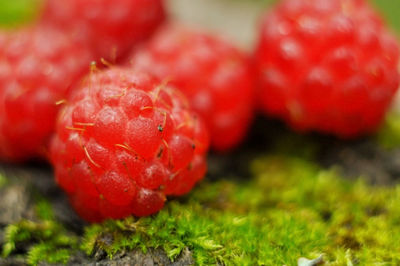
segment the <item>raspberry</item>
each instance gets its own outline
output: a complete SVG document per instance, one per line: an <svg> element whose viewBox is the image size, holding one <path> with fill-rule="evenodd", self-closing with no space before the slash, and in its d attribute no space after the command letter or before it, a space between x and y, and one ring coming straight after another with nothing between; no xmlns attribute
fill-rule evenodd
<svg viewBox="0 0 400 266"><path fill-rule="evenodd" d="M189 30L179 26L170 24L165 26L147 43L133 54L131 62L133 67L139 69L147 71L162 79L167 78L189 98L194 110L198 112L207 124L210 131L212 146L215 150L224 151L232 148L240 142L244 137L251 121L253 112L253 81L250 70L248 58L234 47L222 39L199 32Z"/></svg>
<svg viewBox="0 0 400 266"><path fill-rule="evenodd" d="M85 80L81 89L76 92L60 115L55 136L51 146L51 156L58 184L67 192L74 207L83 218L94 223L109 218L119 219L129 215L144 216L155 213L162 208L167 195L181 195L189 192L196 182L203 178L206 170L205 154L208 148L208 134L203 123L192 114L185 99L173 88L146 74L126 69L114 67L101 72L93 73Z"/></svg>
<svg viewBox="0 0 400 266"><path fill-rule="evenodd" d="M399 60L399 47L395 39L387 29L378 14L363 0L284 0L265 15L262 21L261 36L256 52L255 59L258 71L258 94L261 108L268 114L284 119L293 128L303 131L317 131L347 138L373 132L380 124L395 94L399 84L398 64Z"/></svg>
<svg viewBox="0 0 400 266"><path fill-rule="evenodd" d="M96 50L99 57L105 57L113 59L123 56L133 45L151 35L160 23L164 21L165 17L165 13L163 5L163 0L70 0L66 1L54 0L47 0L42 18L44 21L56 24L60 27L75 29L82 38L88 38L94 50Z"/></svg>
<svg viewBox="0 0 400 266"><path fill-rule="evenodd" d="M49 137L53 131L58 109L56 102L65 98L69 90L88 70L92 56L88 49L68 36L47 25L39 25L11 33L0 33L0 160L18 161L32 158L44 154Z"/></svg>

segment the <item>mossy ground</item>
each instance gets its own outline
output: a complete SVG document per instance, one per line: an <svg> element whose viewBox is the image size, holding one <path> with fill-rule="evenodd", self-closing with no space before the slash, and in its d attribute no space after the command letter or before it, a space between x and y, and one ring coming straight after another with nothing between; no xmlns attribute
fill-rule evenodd
<svg viewBox="0 0 400 266"><path fill-rule="evenodd" d="M90 258L101 249L110 258L128 250L139 249L145 252L152 248L164 250L172 262L187 248L191 251L195 263L201 265L217 264L234 265L295 265L300 257L315 258L322 254L326 263L334 265L400 265L400 185L384 186L374 186L365 182L362 175L351 181L342 175L339 167L324 168L318 163L317 152L322 146L311 136L302 136L288 132L269 140L269 149L249 149L239 150L226 160L240 161L244 171L231 171L230 166L237 168L232 163L221 170L211 172L209 177L184 198L171 199L160 213L151 217L137 219L132 217L119 221L108 221L102 224L84 226L81 234L56 219L48 197L41 195L35 196L37 220L22 220L6 226L1 251L3 257L19 257L26 263L35 265L40 262L55 263L66 263L77 254L83 252ZM400 115L393 114L388 117L383 129L375 136L368 140L387 149L397 149L400 145ZM26 7L25 2L33 0L0 0L0 24L15 24L22 18L27 19L35 14ZM396 9L397 0L376 1L383 9L388 11L388 18L398 24ZM0 173L0 188L7 185L8 177ZM25 246L26 253L19 253L19 246Z"/></svg>
<svg viewBox="0 0 400 266"><path fill-rule="evenodd" d="M141 247L144 251L149 247L162 247L173 260L185 247L189 247L197 263L206 265L218 263L229 265L295 265L300 256L316 257L320 254L325 254L325 260L336 266L356 262L362 265L374 263L400 264L400 227L400 208L398 202L400 198L400 187L390 188L373 188L360 181L353 183L341 179L333 169L323 170L309 161L299 158L283 156L265 156L254 160L251 166L253 174L249 181L233 182L227 180L210 183L205 182L184 201L173 201L157 216L138 220L130 219L120 222L111 222L87 228L83 247L87 254L91 253L100 235L112 233L114 241L111 245L100 243L110 256L124 248ZM135 232L127 237L125 231Z"/></svg>
<svg viewBox="0 0 400 266"><path fill-rule="evenodd" d="M308 136L299 136L288 132L275 141L268 152L254 154L246 163L248 167L247 174L234 175L230 173L215 180L206 180L184 198L171 199L160 213L151 217L137 219L132 217L119 221L109 221L99 224L85 226L83 235L71 232L55 219L50 204L42 197L38 196L36 205L37 221L22 220L5 228L5 240L2 253L4 257L12 255L19 245L28 245L27 254L21 255L27 263L35 265L39 262L65 263L78 252L83 252L90 257L100 250L104 251L109 258L129 250L139 249L145 252L150 248L163 249L172 262L178 257L186 247L190 250L197 265L219 264L232 265L295 265L300 257L315 258L322 254L326 263L333 265L369 265L373 264L400 265L400 185L390 186L371 186L361 177L354 182L340 176L340 169L332 168L324 169L315 161L319 143ZM392 117L379 135L372 139L376 144L390 142L393 136L400 136L399 128L393 125Z"/></svg>

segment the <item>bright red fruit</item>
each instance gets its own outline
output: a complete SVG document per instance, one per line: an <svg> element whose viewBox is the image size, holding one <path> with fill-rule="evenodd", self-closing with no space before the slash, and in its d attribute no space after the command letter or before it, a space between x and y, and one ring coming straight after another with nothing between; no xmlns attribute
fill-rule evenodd
<svg viewBox="0 0 400 266"><path fill-rule="evenodd" d="M255 57L258 70L260 107L268 114L282 118L294 128L300 130L313 130L345 137L353 137L376 130L383 118L397 90L399 83L398 65L399 61L399 46L375 11L364 0L284 0L266 14L262 21L261 34Z"/></svg>
<svg viewBox="0 0 400 266"><path fill-rule="evenodd" d="M60 32L47 25L39 25L14 32L4 32L0 34L0 160L13 161L23 160L38 156L44 156L48 140L53 131L58 109L56 103L66 97L70 89L89 69L92 56L89 48L73 40L71 36Z"/></svg>
<svg viewBox="0 0 400 266"><path fill-rule="evenodd" d="M166 17L163 5L163 0L47 0L44 10L42 20L52 23L60 27L73 29L84 39L89 39L89 41L99 57L105 57L109 59L115 59L122 56L135 44L150 36L158 26Z"/></svg>
<svg viewBox="0 0 400 266"><path fill-rule="evenodd" d="M131 62L134 68L147 71L163 79L167 79L184 93L189 99L193 108L204 118L209 128L213 148L220 151L231 149L243 139L251 122L253 113L253 83L248 58L241 52L226 41L211 35L186 29L177 25L169 24L160 29L146 45L134 53Z"/></svg>
<svg viewBox="0 0 400 266"><path fill-rule="evenodd" d="M208 134L202 122L192 114L184 97L168 84L145 74L121 68L111 68L103 72L92 73L68 103L59 118L56 135L52 141L51 156L57 181L68 194L75 209L86 220L96 222L108 218L122 218L129 215L143 216L155 213L163 207L166 195L181 195L189 192L196 182L203 178L206 171L205 155L208 149Z"/></svg>

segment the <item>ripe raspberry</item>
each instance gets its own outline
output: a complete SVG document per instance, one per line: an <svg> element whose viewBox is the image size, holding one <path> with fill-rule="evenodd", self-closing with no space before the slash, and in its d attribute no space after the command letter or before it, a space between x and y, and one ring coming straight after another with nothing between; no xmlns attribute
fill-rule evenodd
<svg viewBox="0 0 400 266"><path fill-rule="evenodd" d="M97 56L115 59L116 56L121 57L135 44L150 36L160 23L164 21L165 17L165 11L163 5L163 0L70 0L66 1L54 0L47 0L42 19L47 22L53 23L61 27L70 28L74 28L82 38L88 38L92 45L92 48L97 51Z"/></svg>
<svg viewBox="0 0 400 266"><path fill-rule="evenodd" d="M84 83L81 90L76 93L63 111L59 118L56 135L52 142L51 155L58 183L68 194L74 207L84 219L94 222L109 218L120 218L130 215L143 216L155 213L163 207L166 195L181 195L189 192L196 182L203 178L206 170L205 154L208 148L208 135L202 122L193 116L184 98L171 87L148 75L121 68L111 68L103 72L93 73Z"/></svg>
<svg viewBox="0 0 400 266"><path fill-rule="evenodd" d="M134 54L131 61L133 67L139 69L147 71L162 79L167 78L188 97L194 110L198 112L208 124L213 148L222 151L232 148L240 142L244 137L251 121L253 112L253 85L247 57L224 40L199 32L192 31L171 24L164 27L143 47Z"/></svg>
<svg viewBox="0 0 400 266"><path fill-rule="evenodd" d="M379 125L393 98L399 84L398 64L399 60L399 48L395 39L385 27L381 19L364 0L284 0L263 17L260 41L257 48L255 59L259 74L259 96L261 108L267 113L284 119L294 128L300 130L313 130L337 135L343 137L353 137L374 131Z"/></svg>
<svg viewBox="0 0 400 266"><path fill-rule="evenodd" d="M48 25L37 25L32 28L28 28L16 32L0 34L0 160L15 161L23 160L43 154L49 137L53 131L58 109L56 102L65 98L69 90L89 69L91 58L89 49L74 41L67 35L58 31Z"/></svg>

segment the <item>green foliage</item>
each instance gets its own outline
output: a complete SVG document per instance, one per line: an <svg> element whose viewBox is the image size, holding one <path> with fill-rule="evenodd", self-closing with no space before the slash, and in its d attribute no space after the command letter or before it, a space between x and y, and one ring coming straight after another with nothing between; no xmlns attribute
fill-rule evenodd
<svg viewBox="0 0 400 266"><path fill-rule="evenodd" d="M14 27L34 19L40 9L39 7L43 1L39 0L0 0L0 27Z"/></svg>
<svg viewBox="0 0 400 266"><path fill-rule="evenodd" d="M378 8L385 17L386 21L390 24L397 33L400 33L400 24L399 15L400 5L400 1L392 0L375 0L371 2Z"/></svg>

